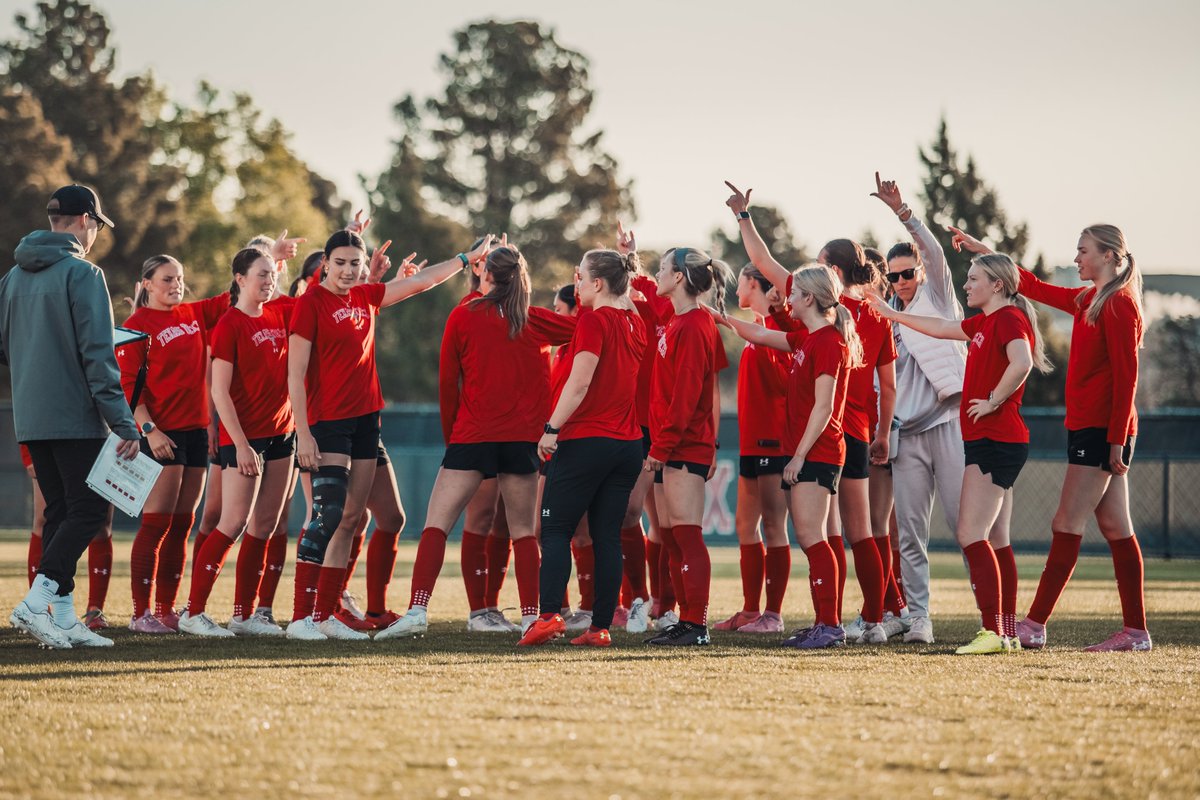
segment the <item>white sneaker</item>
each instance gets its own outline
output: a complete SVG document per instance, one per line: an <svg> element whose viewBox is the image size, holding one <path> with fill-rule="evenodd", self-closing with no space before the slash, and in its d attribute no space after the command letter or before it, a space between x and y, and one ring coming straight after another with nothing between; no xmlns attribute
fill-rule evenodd
<svg viewBox="0 0 1200 800"><path fill-rule="evenodd" d="M343 607L353 616L359 620L364 620L366 616L365 612L361 608L358 604L356 597L347 590L342 592L341 600Z"/></svg>
<svg viewBox="0 0 1200 800"><path fill-rule="evenodd" d="M255 611L253 616L258 617L272 624L278 625L278 624L273 615L273 608L260 606Z"/></svg>
<svg viewBox="0 0 1200 800"><path fill-rule="evenodd" d="M71 649L71 644L64 630L55 625L51 616L48 611L36 612L26 603L22 600L13 611L9 620L14 627L34 637L44 646L54 649Z"/></svg>
<svg viewBox="0 0 1200 800"><path fill-rule="evenodd" d="M679 617L675 611L669 611L656 619L654 623L656 631L664 631L668 628L679 623Z"/></svg>
<svg viewBox="0 0 1200 800"><path fill-rule="evenodd" d="M375 639L380 640L397 638L418 637L423 636L428 630L427 615L427 610L419 606L414 606L408 610L406 614L383 630L376 634Z"/></svg>
<svg viewBox="0 0 1200 800"><path fill-rule="evenodd" d="M649 604L639 597L632 602L626 627L626 631L629 633L641 634L647 632L649 628Z"/></svg>
<svg viewBox="0 0 1200 800"><path fill-rule="evenodd" d="M847 640L860 644L886 644L889 639L882 623L864 623L865 627L859 637L854 640L850 640L847 634Z"/></svg>
<svg viewBox="0 0 1200 800"><path fill-rule="evenodd" d="M466 628L468 632L482 632L511 633L510 625L498 611L483 611L469 616Z"/></svg>
<svg viewBox="0 0 1200 800"><path fill-rule="evenodd" d="M329 639L354 641L369 640L370 636L365 632L353 630L334 616L324 620L317 625L320 631Z"/></svg>
<svg viewBox="0 0 1200 800"><path fill-rule="evenodd" d="M567 632L584 632L592 626L593 615L591 611L579 610L565 619Z"/></svg>
<svg viewBox="0 0 1200 800"><path fill-rule="evenodd" d="M284 635L284 631L279 626L256 613L245 619L233 618L229 624L228 630L239 636L257 636L278 637Z"/></svg>
<svg viewBox="0 0 1200 800"><path fill-rule="evenodd" d="M886 612L883 620L881 624L886 635L891 638L904 633L909 629L910 625L906 624L906 620L897 616L891 612Z"/></svg>
<svg viewBox="0 0 1200 800"><path fill-rule="evenodd" d="M523 636L528 630L538 619L538 615L523 615L521 622L521 632Z"/></svg>
<svg viewBox="0 0 1200 800"><path fill-rule="evenodd" d="M866 624L860 613L853 621L848 624L844 625L845 636L847 642L857 642L862 636L866 628Z"/></svg>
<svg viewBox="0 0 1200 800"><path fill-rule="evenodd" d="M77 620L73 626L65 630L65 635L73 647L110 647L114 644L112 640L101 636L92 631L81 621Z"/></svg>
<svg viewBox="0 0 1200 800"><path fill-rule="evenodd" d="M194 615L185 610L179 618L179 631L199 636L214 638L231 638L235 636L233 632L218 625L205 613Z"/></svg>
<svg viewBox="0 0 1200 800"><path fill-rule="evenodd" d="M508 632L515 633L521 633L521 627L517 624L507 619L504 613L504 610L492 608L493 609L488 609L498 620L505 628Z"/></svg>
<svg viewBox="0 0 1200 800"><path fill-rule="evenodd" d="M288 639L306 641L323 641L329 639L318 627L311 616L302 619L292 621L287 628L285 634Z"/></svg>
<svg viewBox="0 0 1200 800"><path fill-rule="evenodd" d="M910 629L904 635L903 640L907 643L920 643L931 644L935 642L932 625L930 618L926 616L912 616Z"/></svg>

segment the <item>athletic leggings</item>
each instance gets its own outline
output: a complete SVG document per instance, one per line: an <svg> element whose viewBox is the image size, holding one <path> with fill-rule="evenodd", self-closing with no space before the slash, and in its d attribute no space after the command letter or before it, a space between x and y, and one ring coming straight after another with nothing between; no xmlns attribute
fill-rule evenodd
<svg viewBox="0 0 1200 800"><path fill-rule="evenodd" d="M548 469L541 510L542 532L541 536L542 556L540 579L540 605L542 613L558 613L570 577L572 560L570 544L581 519L587 514L594 553L594 583L593 626L601 630L610 627L618 599L623 575L620 531L627 504L642 467L641 439L626 441L599 437L561 441Z"/></svg>

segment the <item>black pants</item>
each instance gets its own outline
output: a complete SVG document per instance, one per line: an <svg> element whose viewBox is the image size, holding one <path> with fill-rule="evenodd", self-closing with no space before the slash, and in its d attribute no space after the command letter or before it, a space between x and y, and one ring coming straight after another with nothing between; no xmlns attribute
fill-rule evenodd
<svg viewBox="0 0 1200 800"><path fill-rule="evenodd" d="M110 504L86 485L86 478L104 443L105 439L69 439L25 442L31 456L35 473L46 504L42 541L42 554L38 572L57 582L59 597L73 592L77 563L91 541L103 529Z"/></svg>
<svg viewBox="0 0 1200 800"><path fill-rule="evenodd" d="M540 604L542 613L553 613L559 610L571 573L571 541L583 516L587 514L594 553L594 583L593 624L598 628L609 628L617 604L623 575L620 530L629 499L642 467L641 440L625 441L596 437L562 441L548 469L541 510L541 541Z"/></svg>

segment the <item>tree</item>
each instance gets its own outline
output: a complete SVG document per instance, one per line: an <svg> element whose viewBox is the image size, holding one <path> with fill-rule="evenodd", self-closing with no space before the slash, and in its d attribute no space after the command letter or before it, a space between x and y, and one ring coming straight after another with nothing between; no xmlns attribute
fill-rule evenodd
<svg viewBox="0 0 1200 800"><path fill-rule="evenodd" d="M1150 326L1145 335L1144 366L1139 388L1139 400L1150 406L1200 407L1200 316L1181 317L1164 317Z"/></svg>
<svg viewBox="0 0 1200 800"><path fill-rule="evenodd" d="M776 206L761 204L750 206L751 218L772 255L783 265L793 269L798 268L810 260L805 245L797 240L788 221ZM736 273L748 260L740 236L730 237L722 228L716 228L711 235L716 257L727 262Z"/></svg>
<svg viewBox="0 0 1200 800"><path fill-rule="evenodd" d="M45 118L40 102L32 96L0 89L0 140L4 143L0 150L0 185L6 188L0 220L0 247L5 252L3 268L11 266L12 252L21 237L33 230L45 228L47 223L46 206L52 191L69 182L68 165L70 145Z"/></svg>

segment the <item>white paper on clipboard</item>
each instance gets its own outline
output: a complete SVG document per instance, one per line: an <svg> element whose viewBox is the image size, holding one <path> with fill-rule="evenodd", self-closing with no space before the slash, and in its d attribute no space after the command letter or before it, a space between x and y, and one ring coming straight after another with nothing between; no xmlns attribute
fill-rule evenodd
<svg viewBox="0 0 1200 800"><path fill-rule="evenodd" d="M139 515L149 494L162 470L162 465L140 452L134 459L123 459L117 455L116 448L119 439L115 433L110 433L86 480L88 487L132 518Z"/></svg>

